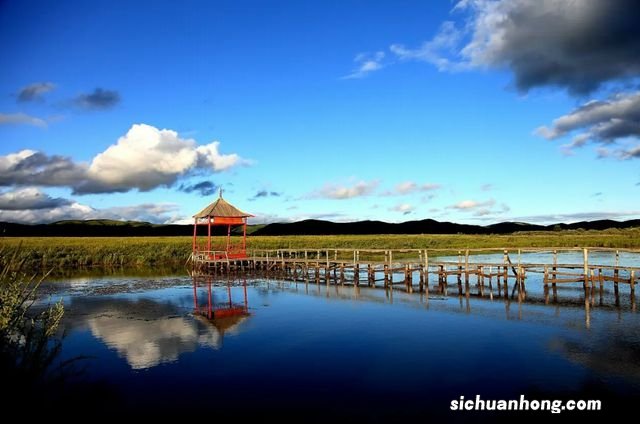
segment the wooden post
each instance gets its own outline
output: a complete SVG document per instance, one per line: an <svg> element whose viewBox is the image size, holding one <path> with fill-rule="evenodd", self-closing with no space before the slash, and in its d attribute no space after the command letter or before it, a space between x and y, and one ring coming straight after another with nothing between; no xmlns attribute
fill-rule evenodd
<svg viewBox="0 0 640 424"><path fill-rule="evenodd" d="M584 247L583 252L583 287L585 291L585 295L588 288L589 273L588 256L588 249Z"/></svg>
<svg viewBox="0 0 640 424"><path fill-rule="evenodd" d="M493 300L492 280L492 266L490 266L489 269L489 282L490 300Z"/></svg>
<svg viewBox="0 0 640 424"><path fill-rule="evenodd" d="M391 287L393 286L393 255L392 250L389 250L389 279Z"/></svg>
<svg viewBox="0 0 640 424"><path fill-rule="evenodd" d="M599 292L599 302L601 306L603 303L603 286L604 281L602 273L602 268L599 268L598 271Z"/></svg>
<svg viewBox="0 0 640 424"><path fill-rule="evenodd" d="M615 258L614 279L614 290L616 299L618 299L618 291L619 271L619 251L617 250L616 249Z"/></svg>
<svg viewBox="0 0 640 424"><path fill-rule="evenodd" d="M462 278L462 260L461 251L458 251L458 274L457 276L458 284L461 288Z"/></svg>
<svg viewBox="0 0 640 424"><path fill-rule="evenodd" d="M521 282L522 294L524 300L526 297L526 267L521 266L521 273L522 273L521 278Z"/></svg>
<svg viewBox="0 0 640 424"><path fill-rule="evenodd" d="M557 250L553 250L553 265L552 272L553 270L552 277L552 285L555 295L556 287L557 273L556 275L557 267Z"/></svg>
<svg viewBox="0 0 640 424"><path fill-rule="evenodd" d="M505 266L503 268L503 281L504 297L508 299L508 268L509 267Z"/></svg>
<svg viewBox="0 0 640 424"><path fill-rule="evenodd" d="M632 298L634 298L635 294L635 270L631 270L630 273L630 293Z"/></svg>
<svg viewBox="0 0 640 424"><path fill-rule="evenodd" d="M325 275L328 271L329 273L329 250L326 250L326 262Z"/></svg>
<svg viewBox="0 0 640 424"><path fill-rule="evenodd" d="M423 258L423 254L422 250L419 250L419 260L418 264L419 276L419 291L421 294L424 290L424 275Z"/></svg>
<svg viewBox="0 0 640 424"><path fill-rule="evenodd" d="M424 256L425 263L424 267L425 277L425 290L428 295L429 289L429 265L428 254L428 250L425 249Z"/></svg>
<svg viewBox="0 0 640 424"><path fill-rule="evenodd" d="M384 286L386 289L388 282L388 251L385 250L385 255L383 269Z"/></svg>
<svg viewBox="0 0 640 424"><path fill-rule="evenodd" d="M594 275L595 271L594 269L590 269L590 292L591 304L594 305L595 303L595 277Z"/></svg>
<svg viewBox="0 0 640 424"><path fill-rule="evenodd" d="M465 252L465 284L468 285L469 283L469 252L468 248Z"/></svg>

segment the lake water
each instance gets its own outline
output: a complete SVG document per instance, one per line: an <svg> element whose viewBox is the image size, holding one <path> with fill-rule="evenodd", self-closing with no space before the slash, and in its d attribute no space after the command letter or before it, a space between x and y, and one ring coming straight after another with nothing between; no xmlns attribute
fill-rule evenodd
<svg viewBox="0 0 640 424"><path fill-rule="evenodd" d="M522 394L531 399L602 399L604 412L630 407L640 394L640 317L628 297L628 285L621 287L622 301L616 306L608 290L602 303L585 309L581 284L560 289L558 302L545 304L533 281L528 283L529 299L523 302L483 296L458 297L454 289L446 297L433 291L430 296L398 290L257 279L224 281L198 280L176 275L164 277L136 276L70 277L44 285L53 300L63 298L66 310L63 325L66 332L58 362L81 356L82 373L70 379L80 389L82 402L98 411L173 414L213 419L259 417L293 418L302 422L349 418L357 421L382 422L406 418L420 422L435 418L481 421L512 417L505 412L450 411L451 401L459 398L518 399ZM564 412L567 418L591 413ZM536 412L533 416L550 416L550 412Z"/></svg>

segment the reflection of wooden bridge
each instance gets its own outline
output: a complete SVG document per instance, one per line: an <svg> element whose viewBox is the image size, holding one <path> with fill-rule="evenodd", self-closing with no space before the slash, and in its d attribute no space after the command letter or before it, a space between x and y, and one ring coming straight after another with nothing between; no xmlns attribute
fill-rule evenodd
<svg viewBox="0 0 640 424"><path fill-rule="evenodd" d="M597 285L601 293L606 282L612 282L617 299L620 284L628 284L633 303L635 298L635 285L640 274L640 266L620 266L620 253L640 253L640 250L595 248L540 248L536 249L469 249L463 250L441 249L286 249L249 251L246 258L229 258L205 252L192 256L192 263L196 271L217 274L259 271L277 276L327 283L379 286L390 288L403 285L409 291L429 292L432 276L437 277L437 291L446 295L452 278L457 282L458 295L469 295L472 277L481 292L486 290L499 296L509 297L509 280L514 282L510 297L526 297L526 280L532 274L541 274L545 292L551 287L555 296L557 284L574 283L583 283L583 288L593 294ZM549 254L550 263L527 263L522 261L522 254ZM582 256L580 263L558 263L558 254L572 253ZM594 253L609 255L612 264L591 263L588 258ZM502 260L476 260L479 254L501 255Z"/></svg>

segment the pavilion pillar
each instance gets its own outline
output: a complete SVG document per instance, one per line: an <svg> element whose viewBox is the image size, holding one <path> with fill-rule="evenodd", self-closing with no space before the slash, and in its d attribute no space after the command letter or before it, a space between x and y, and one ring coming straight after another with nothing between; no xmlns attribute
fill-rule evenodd
<svg viewBox="0 0 640 424"><path fill-rule="evenodd" d="M230 238L231 224L228 224L227 240L226 247L226 251L229 252L230 246Z"/></svg>
<svg viewBox="0 0 640 424"><path fill-rule="evenodd" d="M243 224L243 242L242 249L243 253L246 253L246 237L247 221L247 217L243 218L244 223Z"/></svg>
<svg viewBox="0 0 640 424"><path fill-rule="evenodd" d="M208 233L207 248L208 252L211 252L211 216L207 217L208 221Z"/></svg>
<svg viewBox="0 0 640 424"><path fill-rule="evenodd" d="M198 218L194 218L194 222L193 241L192 250L193 252L197 251L197 230Z"/></svg>

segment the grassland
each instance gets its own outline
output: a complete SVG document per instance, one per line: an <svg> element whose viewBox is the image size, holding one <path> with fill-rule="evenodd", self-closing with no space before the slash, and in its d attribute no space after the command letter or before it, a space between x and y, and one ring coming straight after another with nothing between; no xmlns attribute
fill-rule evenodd
<svg viewBox="0 0 640 424"><path fill-rule="evenodd" d="M508 235L433 235L299 236L257 236L249 238L249 248L259 249L298 248L318 249L323 248L388 248L392 249L413 248L445 249L488 248L563 247L576 247L640 248L640 228L620 230L592 231L527 232ZM40 268L70 268L100 266L155 266L185 263L191 251L191 237L93 237L89 238L75 237L0 238L0 247L6 257L20 247L20 256L25 259L28 266Z"/></svg>

